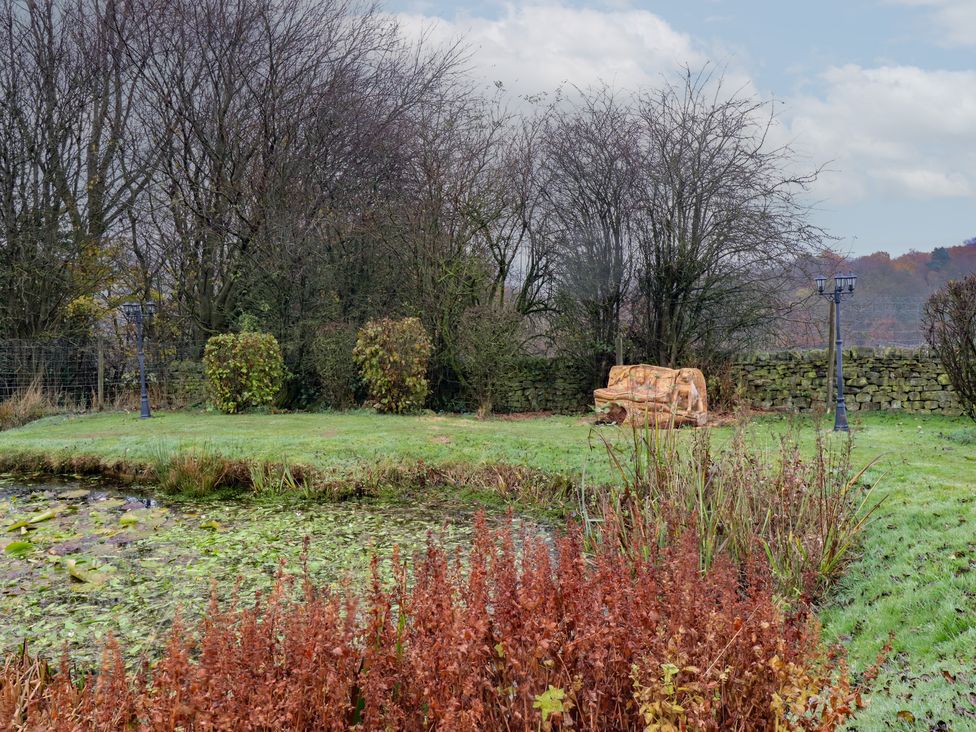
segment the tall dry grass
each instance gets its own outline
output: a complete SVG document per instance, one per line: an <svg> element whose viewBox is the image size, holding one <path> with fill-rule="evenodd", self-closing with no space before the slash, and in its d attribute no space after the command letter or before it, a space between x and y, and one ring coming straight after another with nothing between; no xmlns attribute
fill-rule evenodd
<svg viewBox="0 0 976 732"><path fill-rule="evenodd" d="M250 471L245 463L226 458L207 444L197 447L172 451L159 446L155 451L150 461L151 474L160 490L166 493L198 498L208 496L225 487L240 487L246 484L246 478L239 474L246 473L246 477L250 476Z"/></svg>
<svg viewBox="0 0 976 732"><path fill-rule="evenodd" d="M0 403L0 430L10 429L18 427L45 416L55 411L55 400L45 392L39 379L35 379L26 387L16 392L7 399Z"/></svg>
<svg viewBox="0 0 976 732"><path fill-rule="evenodd" d="M864 475L874 462L855 471L851 463L852 440L832 445L820 430L808 456L803 456L797 430L790 428L773 450L750 445L745 422L740 421L728 445L716 450L711 430L697 430L685 441L676 430L650 426L632 428L631 440L623 448L601 437L619 480L613 485L596 488L597 496L584 496L580 502L584 515L593 504L624 517L620 530L637 535L638 545L664 545L674 533L692 528L697 532L702 569L706 569L723 553L742 564L754 551L766 555L779 591L788 598L817 598L843 570L863 529L881 502L872 498L874 486L867 483ZM634 542L630 536L619 539L626 545ZM587 517L587 524L600 520Z"/></svg>

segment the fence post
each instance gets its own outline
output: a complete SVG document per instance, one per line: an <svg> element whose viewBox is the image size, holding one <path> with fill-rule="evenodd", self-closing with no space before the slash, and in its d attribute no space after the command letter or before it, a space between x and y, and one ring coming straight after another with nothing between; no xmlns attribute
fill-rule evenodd
<svg viewBox="0 0 976 732"><path fill-rule="evenodd" d="M97 410L102 411L104 407L104 394L105 366L103 338L99 335L97 339Z"/></svg>

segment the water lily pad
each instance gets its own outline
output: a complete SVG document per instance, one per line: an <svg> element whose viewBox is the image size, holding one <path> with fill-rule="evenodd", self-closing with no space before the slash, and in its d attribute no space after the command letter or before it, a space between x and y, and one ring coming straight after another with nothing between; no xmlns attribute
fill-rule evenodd
<svg viewBox="0 0 976 732"><path fill-rule="evenodd" d="M65 559L65 566L72 580L93 585L99 585L104 583L107 579L106 574L81 567L79 561L74 559Z"/></svg>
<svg viewBox="0 0 976 732"><path fill-rule="evenodd" d="M57 516L58 511L54 509L49 509L44 511L10 525L7 530L12 531L32 526L36 524L51 520Z"/></svg>
<svg viewBox="0 0 976 732"><path fill-rule="evenodd" d="M15 541L8 544L4 549L4 553L16 557L23 557L30 553L33 549L33 543L26 541Z"/></svg>
<svg viewBox="0 0 976 732"><path fill-rule="evenodd" d="M63 492L59 494L59 497L65 499L76 499L85 498L89 496L91 492L89 489L76 489Z"/></svg>
<svg viewBox="0 0 976 732"><path fill-rule="evenodd" d="M94 501L90 504L91 508L98 510L110 510L118 508L124 505L126 501L118 498L110 498L102 500Z"/></svg>
<svg viewBox="0 0 976 732"><path fill-rule="evenodd" d="M218 521L214 520L202 523L200 527L214 531L219 531L222 527Z"/></svg>
<svg viewBox="0 0 976 732"><path fill-rule="evenodd" d="M164 508L143 508L134 510L125 514L122 518L135 519L141 528L157 528L165 524L167 520L169 512ZM120 520L120 523L125 523Z"/></svg>

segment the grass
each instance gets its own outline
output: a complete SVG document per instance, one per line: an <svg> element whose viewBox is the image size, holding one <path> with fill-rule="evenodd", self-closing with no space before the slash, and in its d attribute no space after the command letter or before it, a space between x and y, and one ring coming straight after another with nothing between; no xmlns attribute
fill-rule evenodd
<svg viewBox="0 0 976 732"><path fill-rule="evenodd" d="M864 537L861 556L835 588L830 604L820 613L828 636L845 642L854 661L865 665L890 633L894 649L875 686L871 705L859 718L858 729L938 729L940 719L955 730L976 729L976 452L972 447L976 429L961 420L889 416L870 419L857 440L859 457L871 452L886 453L877 471L887 471L877 492L886 499Z"/></svg>
<svg viewBox="0 0 976 732"><path fill-rule="evenodd" d="M861 553L820 610L826 636L846 643L855 671L868 667L891 633L893 650L873 691L870 705L858 718L855 729L931 729L941 720L955 730L976 729L976 652L976 450L976 429L966 419L892 414L868 414L855 417L855 468L882 454L882 459L868 471L867 480L881 480L874 496L885 500L865 532ZM591 425L580 417L552 417L518 420L480 420L463 416L400 417L353 411L346 413L229 416L205 413L162 413L145 422L130 414L49 417L0 434L0 456L23 453L78 454L113 460L150 462L161 454L204 448L229 458L304 465L339 473L367 469L381 463L422 461L434 465L512 465L584 477L591 483L613 478L601 441L591 439ZM748 440L772 448L788 425L784 418L762 418L750 428ZM717 444L731 438L730 428L718 428Z"/></svg>
<svg viewBox="0 0 976 732"><path fill-rule="evenodd" d="M36 380L26 388L17 392L4 401L0 403L0 431L18 427L37 419L53 411L53 405Z"/></svg>
<svg viewBox="0 0 976 732"><path fill-rule="evenodd" d="M550 417L527 420L479 420L474 417L437 415L406 417L362 411L318 414L230 415L196 412L156 413L151 420L141 420L135 414L109 413L81 416L64 415L44 418L19 429L0 433L0 454L31 453L84 455L150 464L162 454L205 448L228 458L304 465L339 473L388 462L423 461L434 464L519 465L555 472L578 474L585 470L596 471L595 479L607 480L611 477L601 449L587 450L587 441L591 426L579 417Z"/></svg>

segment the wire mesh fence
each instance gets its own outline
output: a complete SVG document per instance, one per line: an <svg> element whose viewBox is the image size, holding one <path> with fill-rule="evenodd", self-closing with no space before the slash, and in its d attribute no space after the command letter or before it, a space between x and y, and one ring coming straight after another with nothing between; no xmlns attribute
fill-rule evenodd
<svg viewBox="0 0 976 732"><path fill-rule="evenodd" d="M133 338L119 337L25 339L0 339L0 402L28 389L39 389L50 403L59 407L79 409L89 409L105 406L128 407L139 402L139 375L136 345ZM148 339L145 344L147 379L153 403L162 406L187 406L203 400L204 383L199 348L190 344L161 343Z"/></svg>
<svg viewBox="0 0 976 732"><path fill-rule="evenodd" d="M844 302L842 316L845 321L842 325L845 342L855 346L888 347L918 347L925 344L922 326L922 313L927 296L874 296L856 297Z"/></svg>
<svg viewBox="0 0 976 732"><path fill-rule="evenodd" d="M841 333L845 347L902 348L918 348L926 345L923 328L923 311L927 296L876 296L869 293L858 293L852 298L844 300L841 306ZM830 336L831 309L826 299L812 298L796 309L757 349L766 351L787 350L801 350L827 347Z"/></svg>

